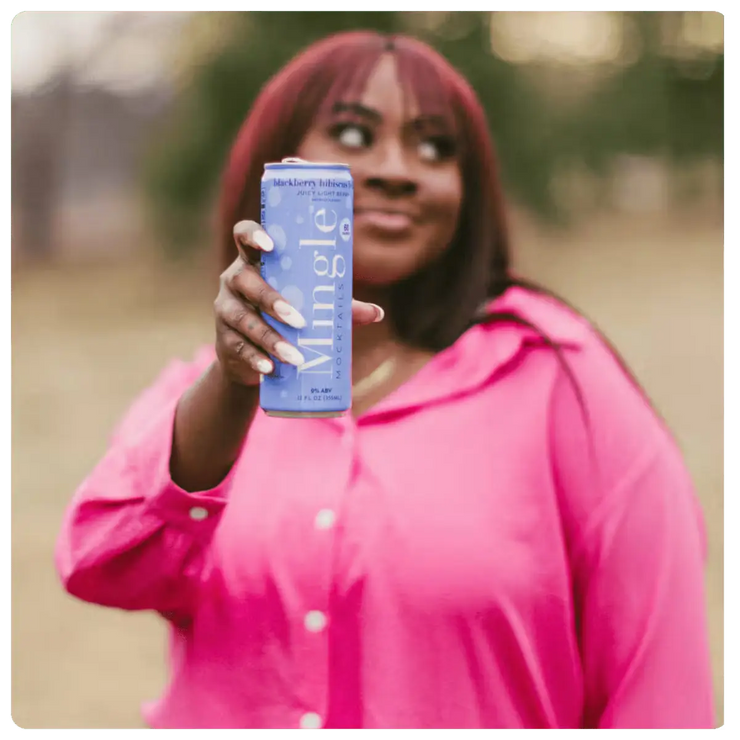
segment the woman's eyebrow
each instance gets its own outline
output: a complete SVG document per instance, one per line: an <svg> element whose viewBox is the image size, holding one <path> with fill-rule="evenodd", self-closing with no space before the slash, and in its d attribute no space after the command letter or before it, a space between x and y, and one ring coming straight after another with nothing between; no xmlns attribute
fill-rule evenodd
<svg viewBox="0 0 740 740"><path fill-rule="evenodd" d="M376 123L382 122L383 117L381 113L358 102L352 102L338 101L332 108L332 113L337 114L350 112L360 117L369 119ZM449 128L449 123L444 115L423 114L406 123L406 127L418 130L428 127Z"/></svg>
<svg viewBox="0 0 740 740"><path fill-rule="evenodd" d="M349 112L376 122L382 121L382 116L378 111L356 102L341 102L341 101L334 104L332 112L336 114L340 113Z"/></svg>
<svg viewBox="0 0 740 740"><path fill-rule="evenodd" d="M424 115L421 115L409 122L409 126L417 130L429 127L447 129L451 126L446 117L439 115L428 114Z"/></svg>

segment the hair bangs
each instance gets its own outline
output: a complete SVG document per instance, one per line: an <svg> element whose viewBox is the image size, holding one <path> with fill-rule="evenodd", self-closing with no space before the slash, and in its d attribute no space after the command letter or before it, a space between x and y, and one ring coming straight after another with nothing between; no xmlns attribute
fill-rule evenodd
<svg viewBox="0 0 740 740"><path fill-rule="evenodd" d="M393 52L396 60L400 84L404 92L407 107L414 102L418 110L417 115L434 119L441 122L448 133L456 138L460 136L461 111L455 103L454 88L434 52L429 47L416 43L411 39L401 38L396 40Z"/></svg>
<svg viewBox="0 0 740 740"><path fill-rule="evenodd" d="M319 118L331 118L337 103L360 101L370 77L384 54L391 54L395 59L399 80L404 94L406 110L415 107L417 116L431 119L441 124L448 134L457 138L460 133L460 123L462 112L459 105L455 105L453 89L444 75L444 68L429 48L404 37L385 37L377 35L368 35L361 39L340 39L343 43L335 48L327 48L317 64L314 80L316 87L326 91L316 113Z"/></svg>

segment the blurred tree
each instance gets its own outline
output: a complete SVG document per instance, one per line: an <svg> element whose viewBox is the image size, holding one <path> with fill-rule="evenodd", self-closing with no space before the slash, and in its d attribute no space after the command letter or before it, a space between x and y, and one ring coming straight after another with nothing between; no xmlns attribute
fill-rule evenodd
<svg viewBox="0 0 740 740"><path fill-rule="evenodd" d="M51 258L56 250L56 231L53 226L68 141L68 130L74 95L82 72L98 63L118 37L137 21L136 13L110 14L107 25L95 44L79 57L71 41L60 32L54 39L63 51L58 69L35 94L35 104L28 106L13 104L11 108L12 143L12 193L17 214L18 230L23 237L18 240L25 258L39 261Z"/></svg>
<svg viewBox="0 0 740 740"><path fill-rule="evenodd" d="M68 73L63 71L55 77L50 85L36 94L35 105L23 105L14 99L11 109L12 143L12 163L11 170L16 229L13 234L23 258L37 261L48 260L56 252L54 218L62 173L66 127L72 92L72 82Z"/></svg>
<svg viewBox="0 0 740 740"><path fill-rule="evenodd" d="M543 65L510 62L492 52L491 12L295 12L261 12L219 14L221 34L212 40L209 56L195 64L192 79L183 91L171 121L154 137L144 176L146 192L163 246L177 256L207 237L205 214L215 197L220 173L233 138L264 82L301 49L331 32L361 28L411 33L434 45L469 79L481 97L499 153L505 187L512 198L548 223L563 223L566 216L552 190L554 174L571 163L604 175L613 157L620 153L655 155L679 162L706 156L723 157L723 55L715 49L671 58L664 43L666 24L680 32L682 13L623 13L635 37L622 59L559 70L560 88L542 91ZM585 94L566 104L576 86L574 79L589 79ZM214 14L196 14L195 27L210 23Z"/></svg>

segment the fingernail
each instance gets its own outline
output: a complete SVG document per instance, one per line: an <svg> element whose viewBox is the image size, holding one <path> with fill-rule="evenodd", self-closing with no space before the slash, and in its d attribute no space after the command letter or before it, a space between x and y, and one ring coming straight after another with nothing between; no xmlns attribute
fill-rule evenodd
<svg viewBox="0 0 740 740"><path fill-rule="evenodd" d="M374 323L378 323L384 319L385 313L382 307L381 307L376 304L369 304L372 305L376 310L377 314Z"/></svg>
<svg viewBox="0 0 740 740"><path fill-rule="evenodd" d="M306 322L302 315L293 307L284 300L277 300L273 305L273 309L280 319L294 328L299 329L306 327Z"/></svg>
<svg viewBox="0 0 740 740"><path fill-rule="evenodd" d="M264 374L268 374L272 373L273 369L273 363L266 359L258 359L255 363L257 369L260 373Z"/></svg>
<svg viewBox="0 0 740 740"><path fill-rule="evenodd" d="M266 232L262 231L256 231L253 236L253 241L264 251L271 252L274 248L274 244L270 236Z"/></svg>
<svg viewBox="0 0 740 740"><path fill-rule="evenodd" d="M276 343L275 348L276 354L285 362L298 366L303 365L305 362L303 355L294 347L286 342L281 341Z"/></svg>

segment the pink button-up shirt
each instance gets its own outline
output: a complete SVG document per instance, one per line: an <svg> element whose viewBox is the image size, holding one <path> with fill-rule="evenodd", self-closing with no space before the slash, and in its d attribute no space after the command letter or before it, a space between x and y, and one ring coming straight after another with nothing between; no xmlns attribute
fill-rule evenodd
<svg viewBox="0 0 740 740"><path fill-rule="evenodd" d="M554 351L527 328L507 323L473 327L400 388L357 419L287 420L256 416L240 457L225 480L213 490L189 494L172 482L168 468L177 400L214 359L213 348L203 349L192 363L174 362L137 401L115 433L107 454L79 488L65 518L55 559L67 591L83 600L129 610L156 609L171 622L171 682L161 698L144 709L149 725L161 728L434 728L713 727L712 692L703 578L705 546L702 516L680 453L664 427L586 321L549 299L513 288L491 305L532 321L561 345L587 408L588 428L573 386Z"/></svg>

